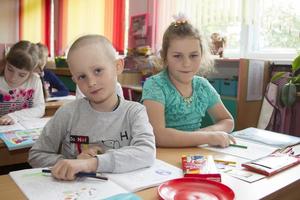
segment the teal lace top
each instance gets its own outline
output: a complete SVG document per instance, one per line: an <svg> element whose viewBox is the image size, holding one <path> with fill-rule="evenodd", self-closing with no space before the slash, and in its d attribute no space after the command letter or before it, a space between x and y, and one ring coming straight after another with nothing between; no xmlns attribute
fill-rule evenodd
<svg viewBox="0 0 300 200"><path fill-rule="evenodd" d="M173 128L178 130L189 131L195 131L201 127L202 118L205 116L206 110L215 105L216 103L221 102L220 96L207 80L205 78L198 76L194 76L192 83L193 91L191 98L187 99L182 97L175 87L171 82L168 76L167 70L165 70L154 76L149 77L144 84L143 89L142 97L141 101L148 100L152 100L160 103L164 105L165 109L165 121L167 128Z"/></svg>

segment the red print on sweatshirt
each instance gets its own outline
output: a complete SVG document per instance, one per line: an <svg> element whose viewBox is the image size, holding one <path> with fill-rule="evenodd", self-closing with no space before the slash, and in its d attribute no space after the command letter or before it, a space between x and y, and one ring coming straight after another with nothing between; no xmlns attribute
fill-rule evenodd
<svg viewBox="0 0 300 200"><path fill-rule="evenodd" d="M34 89L12 89L7 92L0 90L0 116L16 111L28 108L31 108L33 105L33 101Z"/></svg>

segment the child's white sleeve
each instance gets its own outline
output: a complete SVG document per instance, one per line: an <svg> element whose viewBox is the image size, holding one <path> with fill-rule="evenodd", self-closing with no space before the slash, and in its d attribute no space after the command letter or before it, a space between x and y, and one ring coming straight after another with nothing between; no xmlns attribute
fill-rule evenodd
<svg viewBox="0 0 300 200"><path fill-rule="evenodd" d="M43 116L45 112L45 102L43 92L43 87L40 78L36 75L33 74L32 81L32 88L34 88L33 105L31 108L19 110L8 114L15 122L25 120L27 120L31 118L36 118L43 117Z"/></svg>

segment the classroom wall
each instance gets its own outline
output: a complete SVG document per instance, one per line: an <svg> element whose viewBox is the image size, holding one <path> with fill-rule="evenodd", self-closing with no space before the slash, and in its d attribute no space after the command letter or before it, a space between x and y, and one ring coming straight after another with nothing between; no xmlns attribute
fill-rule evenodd
<svg viewBox="0 0 300 200"><path fill-rule="evenodd" d="M1 0L0 7L0 43L14 43L18 41L18 0Z"/></svg>

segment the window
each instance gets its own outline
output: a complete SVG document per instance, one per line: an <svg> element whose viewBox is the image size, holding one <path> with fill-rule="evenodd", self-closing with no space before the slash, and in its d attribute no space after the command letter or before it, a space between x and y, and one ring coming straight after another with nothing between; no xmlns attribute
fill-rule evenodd
<svg viewBox="0 0 300 200"><path fill-rule="evenodd" d="M226 37L227 41L225 52L225 56L248 57L256 57L272 58L273 55L277 58L293 58L300 45L300 14L299 9L300 5L300 1L294 0L203 0L165 0L163 1L158 1L158 15L156 35L156 42L155 46L157 50L161 47L162 35L169 24L173 21L172 15L177 14L181 12L186 14L191 23L209 38L212 33L216 32Z"/></svg>
<svg viewBox="0 0 300 200"><path fill-rule="evenodd" d="M253 36L253 45L249 47L252 53L259 52L267 54L279 54L285 52L285 54L293 54L300 46L300 12L297 10L300 6L300 2L296 0L278 0L274 1L270 0L262 0L260 1L256 0L255 8L256 7L254 14L258 17L253 19L253 30L252 28Z"/></svg>

